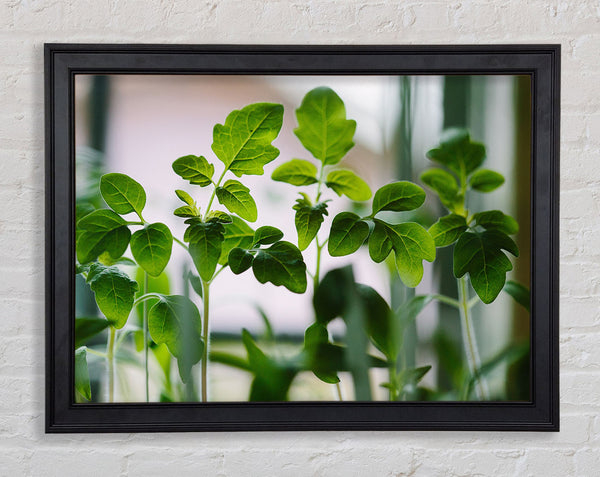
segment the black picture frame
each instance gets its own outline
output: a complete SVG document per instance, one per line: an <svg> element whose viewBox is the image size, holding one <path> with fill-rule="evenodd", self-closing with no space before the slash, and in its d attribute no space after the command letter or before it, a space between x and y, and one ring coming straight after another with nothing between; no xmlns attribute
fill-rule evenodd
<svg viewBox="0 0 600 477"><path fill-rule="evenodd" d="M281 430L460 430L559 431L558 304L559 130L560 108L560 45L400 46L306 46L45 44L46 239L46 433L88 432L240 431ZM480 74L517 74L531 76L532 97L531 220L532 227L531 350L531 402L359 402L205 403L74 404L74 248L74 75L79 73L116 74L330 74L428 74L443 75Z"/></svg>

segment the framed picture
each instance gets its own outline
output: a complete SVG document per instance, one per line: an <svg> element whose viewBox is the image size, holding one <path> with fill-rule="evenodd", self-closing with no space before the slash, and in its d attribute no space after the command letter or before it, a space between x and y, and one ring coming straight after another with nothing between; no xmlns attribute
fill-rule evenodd
<svg viewBox="0 0 600 477"><path fill-rule="evenodd" d="M242 430L558 430L558 206L560 47L556 45L422 46L252 46L49 44L45 46L46 166L46 431L51 432L223 431Z"/></svg>

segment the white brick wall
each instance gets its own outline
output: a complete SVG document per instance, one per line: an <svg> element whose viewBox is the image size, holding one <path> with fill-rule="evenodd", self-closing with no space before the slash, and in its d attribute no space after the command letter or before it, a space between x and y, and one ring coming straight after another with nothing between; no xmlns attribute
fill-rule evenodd
<svg viewBox="0 0 600 477"><path fill-rule="evenodd" d="M0 3L0 371L0 476L60 476L239 475L484 476L600 476L600 271L600 3L596 0L490 0L434 1L412 0L281 0L131 0L5 0ZM561 432L557 434L530 433L342 432L197 434L44 435L43 430L43 243L43 56L43 42L304 43L354 44L359 43L562 43L563 49L561 255Z"/></svg>

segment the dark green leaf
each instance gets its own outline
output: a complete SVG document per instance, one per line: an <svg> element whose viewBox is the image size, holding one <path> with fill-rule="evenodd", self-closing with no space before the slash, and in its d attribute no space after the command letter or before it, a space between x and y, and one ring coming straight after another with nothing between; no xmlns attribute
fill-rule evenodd
<svg viewBox="0 0 600 477"><path fill-rule="evenodd" d="M486 169L481 169L474 172L469 179L469 184L471 188L480 192L490 192L501 186L505 181L504 177L500 173Z"/></svg>
<svg viewBox="0 0 600 477"><path fill-rule="evenodd" d="M95 295L96 302L100 310L111 324L118 329L122 328L126 323L133 306L135 295L138 289L138 283L115 266L108 267L98 263L91 264L87 279L87 281Z"/></svg>
<svg viewBox="0 0 600 477"><path fill-rule="evenodd" d="M340 286L348 280L347 273L344 268L338 268L328 272L320 282L318 287L315 291L313 302L317 322L326 325L336 317L342 316L348 298L343 294L348 291L349 286Z"/></svg>
<svg viewBox="0 0 600 477"><path fill-rule="evenodd" d="M297 159L293 159L277 167L273 172L271 178L276 181L285 182L297 186L303 186L313 184L319 181L316 179L317 170L316 166L307 160Z"/></svg>
<svg viewBox="0 0 600 477"><path fill-rule="evenodd" d="M450 173L442 169L436 168L432 168L422 173L420 177L421 181L437 193L443 205L450 209L452 209L458 200L457 196L459 191L457 182L454 176Z"/></svg>
<svg viewBox="0 0 600 477"><path fill-rule="evenodd" d="M274 243L282 239L284 235L282 231L275 227L269 226L262 226L257 229L254 234L252 246L261 245L266 245Z"/></svg>
<svg viewBox="0 0 600 477"><path fill-rule="evenodd" d="M498 210L493 210L491 211L480 212L473 215L476 224L488 230L497 230L505 233L511 235L518 233L519 227L515 219L505 214Z"/></svg>
<svg viewBox="0 0 600 477"><path fill-rule="evenodd" d="M328 251L331 256L341 256L348 255L355 252L364 242L369 234L369 226L365 221L361 220L359 216L350 212L342 212L335 217L331 227L328 244Z"/></svg>
<svg viewBox="0 0 600 477"><path fill-rule="evenodd" d="M114 212L106 209L102 209L93 212L87 215L77 222L77 236L76 238L77 258L80 263L86 263L95 259L104 252L108 252L113 259L117 259L122 256L128 246L131 234L124 220Z"/></svg>
<svg viewBox="0 0 600 477"><path fill-rule="evenodd" d="M130 244L132 254L139 265L152 276L156 277L162 273L169 261L171 254L173 242L173 238L169 229L165 224L159 223L155 223L146 226L132 235Z"/></svg>
<svg viewBox="0 0 600 477"><path fill-rule="evenodd" d="M149 331L153 341L158 344L165 343L171 354L177 358L180 375L184 383L189 380L192 366L201 360L204 344L201 339L201 322L200 315L194 303L184 296L172 295L163 297L149 310L148 319Z"/></svg>
<svg viewBox="0 0 600 477"><path fill-rule="evenodd" d="M177 189L175 192L178 198L185 203L191 207L195 207L196 203L189 193L183 190Z"/></svg>
<svg viewBox="0 0 600 477"><path fill-rule="evenodd" d="M239 177L244 174L262 175L264 173L263 166L278 157L280 151L270 143L276 138L281 128L283 119L283 106L279 104L265 103L256 103L247 106L240 110L234 110L227 117L224 125L218 124L214 126L212 149L218 158L224 163L226 167Z"/></svg>
<svg viewBox="0 0 600 477"><path fill-rule="evenodd" d="M485 148L483 144L471 141L469 133L464 129L449 129L444 132L439 147L431 150L427 152L427 157L432 160L448 167L460 177L466 177L481 165L485 158Z"/></svg>
<svg viewBox="0 0 600 477"><path fill-rule="evenodd" d="M223 224L216 222L193 224L189 228L189 252L192 258L201 278L205 281L209 281L212 277L216 269L221 253L225 230Z"/></svg>
<svg viewBox="0 0 600 477"><path fill-rule="evenodd" d="M335 366L334 360L328 359L323 359L327 349L332 350L326 345L330 343L327 328L323 325L319 323L314 323L306 329L304 340L304 350L307 357L307 367L312 370L315 375L321 380L329 384L337 384L340 380L337 375L338 367ZM338 359L338 364L341 364L342 359Z"/></svg>
<svg viewBox="0 0 600 477"><path fill-rule="evenodd" d="M487 304L493 302L504 286L507 272L513 269L511 262L502 250L505 250L518 257L518 247L507 234L497 230L481 232L466 232L462 234L454 248L454 275L458 278L462 277L465 273L469 273L472 286L482 301Z"/></svg>
<svg viewBox="0 0 600 477"><path fill-rule="evenodd" d="M444 247L450 245L456 241L457 241L461 234L468 228L467 225L466 220L462 215L450 214L449 215L442 217L434 224L429 228L429 232L434 240L436 247Z"/></svg>
<svg viewBox="0 0 600 477"><path fill-rule="evenodd" d="M137 182L125 174L113 173L102 175L100 183L100 190L103 197L109 207L119 214L126 214L134 211L140 216L146 202L146 195L142 186Z"/></svg>
<svg viewBox="0 0 600 477"><path fill-rule="evenodd" d="M392 243L388 235L386 225L384 222L376 219L373 231L369 239L369 253L372 260L378 264L387 258L392 249Z"/></svg>
<svg viewBox="0 0 600 477"><path fill-rule="evenodd" d="M234 248L229 252L228 263L231 270L234 274L240 274L247 270L252 266L252 262L254 258L252 254L240 248Z"/></svg>
<svg viewBox="0 0 600 477"><path fill-rule="evenodd" d="M311 202L305 197L298 199L293 207L296 211L295 218L295 224L298 236L298 244L300 250L305 250L313 240L317 234L324 220L324 216L328 214L326 202L320 202L313 206Z"/></svg>
<svg viewBox="0 0 600 477"><path fill-rule="evenodd" d="M220 203L226 207L229 211L238 215L244 219L253 222L257 220L257 208L254 200L249 193L249 188L246 187L238 181L234 180L228 180L220 187L216 188L216 194Z"/></svg>
<svg viewBox="0 0 600 477"><path fill-rule="evenodd" d="M219 264L223 265L227 263L229 253L233 248L238 247L245 249L249 249L252 245L255 231L245 222L241 219L235 216L232 216L232 223L225 225L224 242L223 240L221 255L219 259Z"/></svg>
<svg viewBox="0 0 600 477"><path fill-rule="evenodd" d="M210 185L214 174L214 165L209 163L203 156L188 155L179 158L173 162L172 167L175 173L191 183L203 187Z"/></svg>
<svg viewBox="0 0 600 477"><path fill-rule="evenodd" d="M528 288L521 284L514 281L510 280L506 282L506 283L503 289L506 293L510 295L514 300L522 306L528 311L530 311L530 292Z"/></svg>
<svg viewBox="0 0 600 477"><path fill-rule="evenodd" d="M109 322L106 319L97 317L77 317L75 321L75 347L78 348L85 345L93 337L105 330L109 326Z"/></svg>
<svg viewBox="0 0 600 477"><path fill-rule="evenodd" d="M289 290L295 293L304 293L307 287L306 270L306 266L303 260L301 253L295 245L285 241L281 241L274 244L268 248L259 250L254 259L252 264L253 272L259 282L263 283L270 282L277 286L283 285Z"/></svg>
<svg viewBox="0 0 600 477"><path fill-rule="evenodd" d="M401 279L404 284L409 287L416 287L420 282L423 275L423 259L431 262L435 259L436 253L435 244L430 234L420 224L408 222L394 225L386 224L386 230L395 252L396 260L396 265Z"/></svg>
<svg viewBox="0 0 600 477"><path fill-rule="evenodd" d="M389 360L394 360L399 350L400 344L398 340L398 330L388 305L384 299L372 288L361 284L357 284L357 291L364 304L366 329L368 334L376 348L380 350Z"/></svg>
<svg viewBox="0 0 600 477"><path fill-rule="evenodd" d="M326 185L335 191L340 196L343 194L354 201L365 201L371 198L372 194L370 189L367 183L353 172L349 170L334 170L328 174L326 181Z"/></svg>
<svg viewBox="0 0 600 477"><path fill-rule="evenodd" d="M408 368L401 371L397 376L398 384L398 388L402 390L407 387L416 386L424 377L433 366L424 366L417 368Z"/></svg>
<svg viewBox="0 0 600 477"><path fill-rule="evenodd" d="M306 94L300 107L295 111L299 126L294 132L304 146L316 158L322 161L324 165L338 163L341 159L354 145L353 138L356 127L356 121L346 119L346 110L343 102L334 91L326 87L318 87Z"/></svg>
<svg viewBox="0 0 600 477"><path fill-rule="evenodd" d="M190 284L197 295L201 298L203 297L202 284L200 277L196 275L189 271L188 276L188 277Z"/></svg>
<svg viewBox="0 0 600 477"><path fill-rule="evenodd" d="M75 388L78 393L88 401L92 400L90 383L87 360L87 349L83 347L75 350Z"/></svg>
<svg viewBox="0 0 600 477"><path fill-rule="evenodd" d="M425 202L426 195L423 189L417 185L407 181L399 181L381 187L375 194L372 205L373 215L381 211L404 211L413 210L421 206Z"/></svg>

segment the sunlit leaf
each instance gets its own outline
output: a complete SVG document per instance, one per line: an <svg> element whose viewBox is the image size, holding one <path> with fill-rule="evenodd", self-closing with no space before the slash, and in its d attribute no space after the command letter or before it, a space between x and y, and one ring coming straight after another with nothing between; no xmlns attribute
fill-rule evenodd
<svg viewBox="0 0 600 477"><path fill-rule="evenodd" d="M279 150L270 143L277 137L281 128L283 119L283 106L279 104L265 103L255 103L238 110L232 111L227 117L224 125L218 124L214 126L212 149L218 158L224 163L226 167L239 177L245 174L262 175L264 166L279 156Z"/></svg>
<svg viewBox="0 0 600 477"><path fill-rule="evenodd" d="M480 212L473 215L473 219L477 225L489 230L497 230L510 235L516 234L519 230L518 224L514 218L498 210L492 210L490 211Z"/></svg>
<svg viewBox="0 0 600 477"><path fill-rule="evenodd" d="M253 222L257 220L257 209L256 204L249 192L249 189L238 181L234 180L228 180L220 187L216 188L216 194L220 203L226 207L229 211L238 215L244 219Z"/></svg>
<svg viewBox="0 0 600 477"><path fill-rule="evenodd" d="M175 173L191 183L203 187L210 185L214 174L214 165L209 163L204 156L187 155L179 158L173 162L172 167Z"/></svg>
<svg viewBox="0 0 600 477"><path fill-rule="evenodd" d="M370 189L367 183L353 172L349 170L334 170L328 174L326 181L326 185L335 191L339 196L344 195L354 201L365 201L371 198L372 194Z"/></svg>
<svg viewBox="0 0 600 477"><path fill-rule="evenodd" d="M169 261L171 254L173 243L173 238L169 229L165 224L159 223L146 225L143 229L137 231L132 235L130 244L132 254L139 265L152 276L156 277L162 273Z"/></svg>
<svg viewBox="0 0 600 477"><path fill-rule="evenodd" d="M429 232L434 240L436 247L444 247L450 245L456 241L457 241L461 234L468 229L465 217L454 214L449 214L441 218L429 228Z"/></svg>
<svg viewBox="0 0 600 477"><path fill-rule="evenodd" d="M232 223L224 225L224 240L222 244L221 254L218 263L222 265L227 263L229 253L233 248L238 247L245 249L250 248L252 245L255 232L246 222L236 216L232 216Z"/></svg>
<svg viewBox="0 0 600 477"><path fill-rule="evenodd" d="M342 212L335 217L331 227L328 244L328 251L331 256L341 256L348 255L355 252L364 242L368 236L369 232L369 225L357 215L350 212Z"/></svg>
<svg viewBox="0 0 600 477"><path fill-rule="evenodd" d="M159 344L164 343L168 348L170 353L177 359L180 376L185 383L189 380L192 366L201 360L204 344L201 338L201 321L199 312L193 302L184 296L172 295L170 296L162 296L158 302L150 308L148 315L148 323L149 331L153 341Z"/></svg>
<svg viewBox="0 0 600 477"><path fill-rule="evenodd" d="M386 259L392 250L392 242L388 235L385 223L379 220L375 220L374 228L369 238L369 253L371 258L374 262L379 263Z"/></svg>
<svg viewBox="0 0 600 477"><path fill-rule="evenodd" d="M189 229L189 252L192 258L200 276L203 280L208 281L211 279L216 269L221 253L225 230L223 224L216 222L209 222L191 225Z"/></svg>
<svg viewBox="0 0 600 477"><path fill-rule="evenodd" d="M109 207L119 214L126 214L134 211L140 216L146 202L146 195L142 186L137 182L125 174L115 173L110 173L102 176L100 182L100 190L103 197Z"/></svg>
<svg viewBox="0 0 600 477"><path fill-rule="evenodd" d="M95 295L95 299L99 309L113 326L118 329L122 328L126 323L133 306L135 295L138 289L138 284L116 266L107 267L99 263L95 263L91 265L87 278L87 281Z"/></svg>
<svg viewBox="0 0 600 477"><path fill-rule="evenodd" d="M317 182L317 169L315 165L307 160L297 159L292 159L292 160L282 164L273 171L271 178L276 181L288 183L297 186L303 186L313 184Z"/></svg>
<svg viewBox="0 0 600 477"><path fill-rule="evenodd" d="M77 258L80 263L86 263L95 259L104 252L108 252L113 259L117 259L121 257L127 248L131 235L124 219L111 210L101 209L93 212L85 216L77 222L77 229L76 244Z"/></svg>
<svg viewBox="0 0 600 477"><path fill-rule="evenodd" d="M421 206L425 202L426 195L423 189L414 183L407 181L400 181L385 185L376 191L373 201L372 207L373 215L381 211L404 211L413 210Z"/></svg>
<svg viewBox="0 0 600 477"><path fill-rule="evenodd" d="M343 102L332 89L325 87L318 87L305 94L301 106L295 111L299 126L293 131L307 150L317 159L321 160L325 165L338 163L342 158L354 145L353 138L356 127L356 121L346 119L346 110Z"/></svg>
<svg viewBox="0 0 600 477"><path fill-rule="evenodd" d="M293 208L296 212L295 217L295 224L298 236L298 245L300 250L305 250L313 240L317 234L324 220L324 216L328 214L326 202L321 202L314 205L306 198L304 197L297 200Z"/></svg>
<svg viewBox="0 0 600 477"><path fill-rule="evenodd" d="M284 235L282 231L275 227L269 226L262 226L257 229L254 234L252 246L261 245L268 245L276 242L282 239Z"/></svg>

